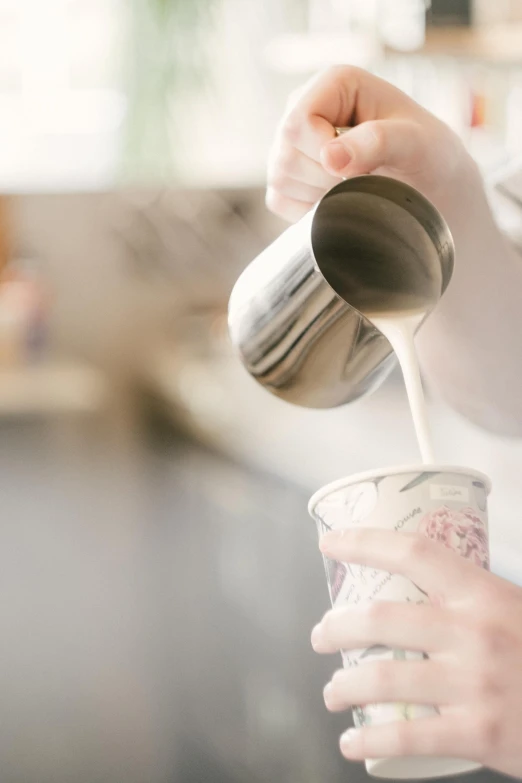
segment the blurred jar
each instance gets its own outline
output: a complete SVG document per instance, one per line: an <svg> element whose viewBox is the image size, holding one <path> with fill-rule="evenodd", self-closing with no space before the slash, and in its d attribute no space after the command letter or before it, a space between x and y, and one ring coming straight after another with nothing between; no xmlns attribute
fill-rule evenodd
<svg viewBox="0 0 522 783"><path fill-rule="evenodd" d="M378 17L378 30L383 44L398 51L414 51L420 49L425 44L426 21L426 12L429 5L425 0L379 0L377 9Z"/></svg>
<svg viewBox="0 0 522 783"><path fill-rule="evenodd" d="M47 345L48 302L46 289L39 277L34 266L27 262L20 262L5 270L0 282L0 367L8 367L32 364L41 358Z"/></svg>

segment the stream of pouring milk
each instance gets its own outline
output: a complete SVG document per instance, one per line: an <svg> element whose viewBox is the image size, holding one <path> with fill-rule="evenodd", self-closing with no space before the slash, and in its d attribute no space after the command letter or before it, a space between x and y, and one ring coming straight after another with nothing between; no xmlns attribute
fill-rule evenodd
<svg viewBox="0 0 522 783"><path fill-rule="evenodd" d="M390 315L368 316L371 321L389 341L397 356L403 375L412 416L422 459L425 464L433 464L435 460L431 435L417 354L414 341L415 331L426 314L418 313L397 313Z"/></svg>

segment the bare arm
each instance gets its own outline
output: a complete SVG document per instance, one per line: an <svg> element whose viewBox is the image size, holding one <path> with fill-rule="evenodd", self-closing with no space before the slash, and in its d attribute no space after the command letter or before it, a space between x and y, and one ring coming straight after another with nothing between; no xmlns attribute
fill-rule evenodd
<svg viewBox="0 0 522 783"><path fill-rule="evenodd" d="M475 423L498 433L513 436L522 436L522 258L503 236L496 225L487 202L480 175L470 160L458 183L438 199L438 206L448 220L456 244L456 266L452 282L438 307L426 322L417 340L426 372L442 396L452 407Z"/></svg>

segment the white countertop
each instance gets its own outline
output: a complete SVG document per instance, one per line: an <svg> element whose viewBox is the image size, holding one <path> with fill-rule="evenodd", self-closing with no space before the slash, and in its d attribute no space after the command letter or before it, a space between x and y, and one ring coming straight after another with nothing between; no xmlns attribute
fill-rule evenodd
<svg viewBox="0 0 522 783"><path fill-rule="evenodd" d="M211 361L184 361L170 350L154 357L148 372L156 390L172 403L179 415L208 440L233 457L297 483L312 492L325 483L348 474L390 465L411 464L420 460L412 424L401 379L395 374L372 396L340 408L322 411L299 408L273 397L252 380L235 359L225 354ZM522 440L509 440L493 436L473 426L443 406L430 400L430 409L437 461L472 467L488 474L494 483L490 502L490 532L494 568L510 578L522 580L522 484L519 474L522 469Z"/></svg>

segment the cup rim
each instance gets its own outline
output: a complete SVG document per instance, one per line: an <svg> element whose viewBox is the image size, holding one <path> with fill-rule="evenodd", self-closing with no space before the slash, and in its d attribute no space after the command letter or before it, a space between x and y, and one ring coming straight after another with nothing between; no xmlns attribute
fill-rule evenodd
<svg viewBox="0 0 522 783"><path fill-rule="evenodd" d="M314 517L314 510L319 501L331 493L340 489L383 476L391 476L415 472L454 473L478 478L484 484L488 497L491 491L492 483L490 478L480 471L462 466L458 466L438 464L419 464L389 467L362 472L332 481L322 487L311 496L308 505L308 513Z"/></svg>

